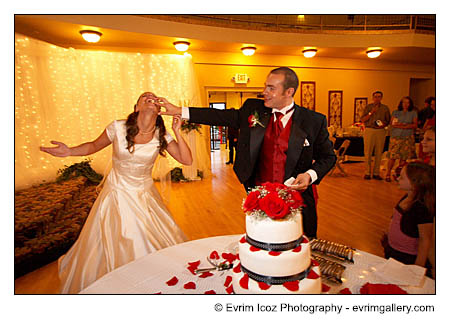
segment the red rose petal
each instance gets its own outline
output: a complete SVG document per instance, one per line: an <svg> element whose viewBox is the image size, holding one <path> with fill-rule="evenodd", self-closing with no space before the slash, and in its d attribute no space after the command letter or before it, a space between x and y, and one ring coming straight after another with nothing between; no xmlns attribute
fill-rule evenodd
<svg viewBox="0 0 450 324"><path fill-rule="evenodd" d="M255 252L260 251L260 249L256 247L252 246L251 245L250 250L251 252Z"/></svg>
<svg viewBox="0 0 450 324"><path fill-rule="evenodd" d="M258 285L261 290L266 290L270 288L272 286L263 282L258 282Z"/></svg>
<svg viewBox="0 0 450 324"><path fill-rule="evenodd" d="M248 289L248 285L249 279L248 274L247 276L246 272L239 282L240 286L244 289Z"/></svg>
<svg viewBox="0 0 450 324"><path fill-rule="evenodd" d="M236 255L235 255L231 253L222 253L222 258L231 263L237 258Z"/></svg>
<svg viewBox="0 0 450 324"><path fill-rule="evenodd" d="M244 244L245 243L247 242L245 236L243 236L240 241L240 243Z"/></svg>
<svg viewBox="0 0 450 324"><path fill-rule="evenodd" d="M206 278L214 275L212 274L214 273L212 273L208 271L209 272L204 272L198 277L202 278Z"/></svg>
<svg viewBox="0 0 450 324"><path fill-rule="evenodd" d="M217 293L213 290L208 290L210 291L205 291L204 295L205 294L215 294Z"/></svg>
<svg viewBox="0 0 450 324"><path fill-rule="evenodd" d="M197 270L198 267L190 266L186 268L193 274L196 275L195 270Z"/></svg>
<svg viewBox="0 0 450 324"><path fill-rule="evenodd" d="M175 276L173 277L168 281L165 283L169 286L173 286L177 284L178 282L178 278Z"/></svg>
<svg viewBox="0 0 450 324"><path fill-rule="evenodd" d="M199 259L198 261L192 262L188 262L188 265L192 267L198 267L200 264L201 263Z"/></svg>
<svg viewBox="0 0 450 324"><path fill-rule="evenodd" d="M210 258L211 259L217 259L217 261L220 257L217 251L213 251L212 253L211 251Z"/></svg>
<svg viewBox="0 0 450 324"><path fill-rule="evenodd" d="M308 274L307 278L310 279L316 279L320 277L315 271L311 269L309 273Z"/></svg>
<svg viewBox="0 0 450 324"><path fill-rule="evenodd" d="M301 242L302 243L308 243L309 241L304 235Z"/></svg>
<svg viewBox="0 0 450 324"><path fill-rule="evenodd" d="M311 260L312 266L319 266L319 264L316 260L313 259Z"/></svg>
<svg viewBox="0 0 450 324"><path fill-rule="evenodd" d="M232 281L232 277L231 276L227 276L226 279L225 283L224 284L225 287L228 287Z"/></svg>
<svg viewBox="0 0 450 324"><path fill-rule="evenodd" d="M268 254L272 256L278 256L282 253L280 252L274 251L270 251Z"/></svg>
<svg viewBox="0 0 450 324"><path fill-rule="evenodd" d="M234 267L233 268L233 272L237 273L241 272L241 266L239 262L238 265Z"/></svg>
<svg viewBox="0 0 450 324"><path fill-rule="evenodd" d="M237 261L238 260L240 260L239 254L240 253L236 254Z"/></svg>
<svg viewBox="0 0 450 324"><path fill-rule="evenodd" d="M302 246L300 244L299 246L292 250L292 252L298 253L299 252L302 250Z"/></svg>
<svg viewBox="0 0 450 324"><path fill-rule="evenodd" d="M234 292L233 285L230 285L230 286L226 288L226 292L229 294L235 293Z"/></svg>
<svg viewBox="0 0 450 324"><path fill-rule="evenodd" d="M345 288L341 290L338 292L341 294L352 294L352 292L348 289L350 288Z"/></svg>
<svg viewBox="0 0 450 324"><path fill-rule="evenodd" d="M291 291L298 291L299 289L299 282L297 281L291 281L289 282L283 283L283 286L287 289Z"/></svg>
<svg viewBox="0 0 450 324"><path fill-rule="evenodd" d="M186 289L196 289L196 284L193 282L189 282L187 283L183 286L185 290Z"/></svg>
<svg viewBox="0 0 450 324"><path fill-rule="evenodd" d="M327 285L322 283L322 292L328 292L331 288L331 287Z"/></svg>

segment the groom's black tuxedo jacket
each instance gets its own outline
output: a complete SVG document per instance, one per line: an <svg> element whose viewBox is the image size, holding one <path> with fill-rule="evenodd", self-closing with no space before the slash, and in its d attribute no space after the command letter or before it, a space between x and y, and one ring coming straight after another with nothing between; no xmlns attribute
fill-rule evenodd
<svg viewBox="0 0 450 324"><path fill-rule="evenodd" d="M259 99L248 99L239 110L232 109L222 110L207 108L189 108L189 121L195 123L232 127L240 129L234 166L234 170L239 180L248 189L255 185L255 177L260 150L262 146L266 129L270 119L272 110L264 106L264 101ZM319 178L313 184L319 184L321 180L334 165L336 161L333 145L329 138L325 116L296 105L292 117L292 123L286 159L284 181L310 169L314 170ZM314 197L311 185L302 194L307 207L303 208L304 230L307 236L316 237L317 220ZM257 115L264 127L257 125L251 128L248 120L250 115Z"/></svg>

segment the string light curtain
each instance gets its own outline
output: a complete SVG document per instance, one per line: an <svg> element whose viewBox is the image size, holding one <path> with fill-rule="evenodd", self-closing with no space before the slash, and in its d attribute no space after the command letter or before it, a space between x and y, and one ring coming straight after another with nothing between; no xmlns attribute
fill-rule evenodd
<svg viewBox="0 0 450 324"><path fill-rule="evenodd" d="M195 76L191 57L182 55L162 55L134 53L124 53L65 49L15 33L15 190L46 181L55 180L57 170L85 159L85 157L57 158L40 151L38 146L51 146L50 141L55 140L72 146L96 139L111 121L117 119L125 119L131 113L140 94L146 91L151 91L166 98L175 104L197 106L201 105L198 86ZM195 158L199 159L199 169L208 175L210 167L210 159L207 147L208 140L204 137L207 132L202 131L200 146ZM109 147L91 156L93 168L100 173L104 173L111 159L111 145ZM172 117L163 116L169 133L173 134L171 127ZM181 166L170 156L167 160L170 168Z"/></svg>

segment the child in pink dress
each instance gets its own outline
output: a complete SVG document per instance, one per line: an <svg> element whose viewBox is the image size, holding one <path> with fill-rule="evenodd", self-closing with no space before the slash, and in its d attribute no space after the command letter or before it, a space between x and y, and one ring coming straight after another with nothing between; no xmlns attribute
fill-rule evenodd
<svg viewBox="0 0 450 324"><path fill-rule="evenodd" d="M406 165L401 172L398 184L401 190L406 191L406 195L400 199L399 203L395 206L388 235L388 243L385 247L385 258L393 258L405 264L414 264L425 267L430 246L433 226L433 219L435 215L435 168L422 162L414 162Z"/></svg>

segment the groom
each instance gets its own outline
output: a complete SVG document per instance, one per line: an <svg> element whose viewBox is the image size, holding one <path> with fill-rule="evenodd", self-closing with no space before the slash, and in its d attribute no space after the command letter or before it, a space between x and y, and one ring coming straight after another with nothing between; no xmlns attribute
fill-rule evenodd
<svg viewBox="0 0 450 324"><path fill-rule="evenodd" d="M294 103L293 97L298 87L298 77L294 71L286 67L281 67L271 71L267 77L264 92L264 100L258 99L248 99L240 109L219 110L208 108L181 108L173 105L163 98L159 98L162 106L167 110L160 114L174 115L181 114L183 118L195 123L233 127L240 130L235 162L233 168L240 182L244 184L247 191L256 185L266 182L284 183L288 178L295 177L294 188L301 191L306 206L302 209L304 233L310 238L316 237L317 229L317 216L312 184L319 184L321 180L334 165L336 158L327 128L326 116L299 106Z"/></svg>

